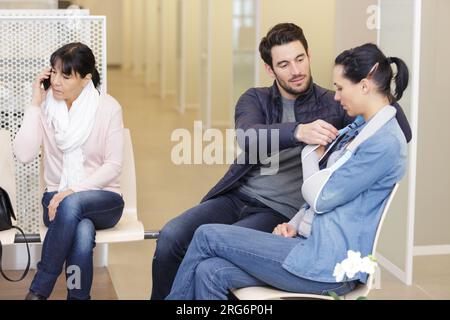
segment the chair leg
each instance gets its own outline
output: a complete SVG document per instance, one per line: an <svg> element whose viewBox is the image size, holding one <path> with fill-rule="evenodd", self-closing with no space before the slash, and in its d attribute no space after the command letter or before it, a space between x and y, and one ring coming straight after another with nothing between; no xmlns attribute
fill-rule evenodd
<svg viewBox="0 0 450 320"><path fill-rule="evenodd" d="M374 277L375 281L374 285L377 290L381 289L381 269L378 267L376 267Z"/></svg>

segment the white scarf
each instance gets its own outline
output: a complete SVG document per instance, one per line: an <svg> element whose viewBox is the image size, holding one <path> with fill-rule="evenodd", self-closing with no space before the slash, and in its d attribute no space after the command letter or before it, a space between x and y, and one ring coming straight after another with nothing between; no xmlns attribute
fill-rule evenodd
<svg viewBox="0 0 450 320"><path fill-rule="evenodd" d="M85 177L84 166L83 166L85 159L81 147L84 144L91 133L94 124L96 112L99 104L100 96L91 80L78 97L73 103L69 111L64 100L55 100L51 89L49 90L45 104L45 112L48 124L54 127L56 145L63 153L63 167L58 190L60 192L65 190L71 186L79 184Z"/></svg>

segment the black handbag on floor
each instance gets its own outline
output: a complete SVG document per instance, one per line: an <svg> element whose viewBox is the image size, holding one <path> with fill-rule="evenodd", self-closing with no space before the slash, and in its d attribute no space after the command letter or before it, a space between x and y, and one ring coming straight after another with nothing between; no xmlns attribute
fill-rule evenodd
<svg viewBox="0 0 450 320"><path fill-rule="evenodd" d="M12 225L12 219L16 220L16 219L11 203L8 193L4 189L0 187L0 232L2 231L9 230L13 228L18 230L23 236L26 244L28 256L28 260L26 268L22 276L17 280L10 279L4 272L2 266L2 245L0 240L0 272L3 277L7 280L13 282L18 282L24 279L29 271L30 265L30 254L29 245L27 241L24 233L22 229L18 227Z"/></svg>

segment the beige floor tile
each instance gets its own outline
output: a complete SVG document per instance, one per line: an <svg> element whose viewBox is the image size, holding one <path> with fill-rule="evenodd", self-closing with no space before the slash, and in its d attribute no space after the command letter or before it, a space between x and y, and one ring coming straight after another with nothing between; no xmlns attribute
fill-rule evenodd
<svg viewBox="0 0 450 320"><path fill-rule="evenodd" d="M441 256L422 256L414 258L414 283L415 283L434 299L443 300L441 299L450 300L450 255L443 255Z"/></svg>
<svg viewBox="0 0 450 320"><path fill-rule="evenodd" d="M94 268L94 278L91 293L91 298L94 300L117 300L117 296L107 268ZM23 300L28 292L30 286L36 271L31 269L25 279L17 283L12 283L5 280L0 276L0 300ZM66 282L64 275L61 275L56 282L55 287L49 299L50 300L65 300L67 296ZM21 271L6 271L7 275L16 280L22 273Z"/></svg>
<svg viewBox="0 0 450 320"><path fill-rule="evenodd" d="M388 272L382 268L381 277L381 288L372 290L369 295L368 299L373 300L427 300L431 299L430 295L423 290L415 284L411 286L407 286L403 284L400 280L396 278Z"/></svg>

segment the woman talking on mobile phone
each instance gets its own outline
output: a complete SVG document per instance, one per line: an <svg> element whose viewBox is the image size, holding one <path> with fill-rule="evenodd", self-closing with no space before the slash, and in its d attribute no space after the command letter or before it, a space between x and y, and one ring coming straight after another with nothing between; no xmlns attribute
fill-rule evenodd
<svg viewBox="0 0 450 320"><path fill-rule="evenodd" d="M31 105L25 110L23 123L14 141L14 152L18 160L24 163L31 162L38 155L43 145L45 192L42 199L44 224L49 228L43 243L41 260L27 296L26 300L43 300L49 297L65 263L66 276L71 276L75 269L81 277L74 287L68 287L68 299L89 300L93 277L93 249L95 245L95 230L111 228L120 220L125 204L121 195L119 178L121 173L123 152L123 123L121 106L114 98L97 90L100 84L100 77L95 65L95 58L91 49L82 43L71 43L62 47L52 54L50 61L52 67L41 72L33 85L33 93Z"/></svg>

